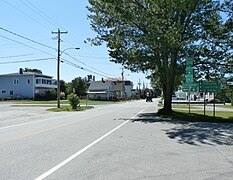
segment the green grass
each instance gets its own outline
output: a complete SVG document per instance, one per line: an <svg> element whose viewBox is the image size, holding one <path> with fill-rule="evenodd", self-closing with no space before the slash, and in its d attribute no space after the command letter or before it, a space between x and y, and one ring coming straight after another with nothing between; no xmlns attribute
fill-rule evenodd
<svg viewBox="0 0 233 180"><path fill-rule="evenodd" d="M189 107L189 105L185 104L172 104L172 108L188 109ZM194 109L198 109L200 107L204 108L202 107L205 105L201 104L190 104L191 110ZM228 108L233 109L233 106L229 105L223 105L223 104L221 105L217 104L214 106L224 108ZM213 107L213 104L207 104L206 107ZM158 104L158 107L163 107L163 104ZM201 111L203 111L202 109Z"/></svg>
<svg viewBox="0 0 233 180"><path fill-rule="evenodd" d="M161 117L170 118L178 120L188 121L195 122L205 122L222 123L233 123L233 112L225 111L219 111L215 112L215 117L213 117L213 112L211 111L206 111L206 115L204 117L204 113L202 109L202 111L197 111L193 110L192 112L192 109L190 115L187 110L176 110L169 114L164 114L160 115Z"/></svg>
<svg viewBox="0 0 233 180"><path fill-rule="evenodd" d="M172 104L172 108L177 108L188 109L189 108L189 105L185 104ZM199 106L201 105L191 104L190 107L193 109L198 109L198 105Z"/></svg>
<svg viewBox="0 0 233 180"><path fill-rule="evenodd" d="M52 108L48 109L48 111L57 112L72 111L81 111L93 108L93 106L80 106L75 110L72 109L71 106L62 106L59 108Z"/></svg>
<svg viewBox="0 0 233 180"><path fill-rule="evenodd" d="M47 105L53 104L57 104L57 101L56 100L50 101L40 101L26 100L13 100L15 101L10 101L16 104L49 104ZM60 104L68 104L70 103L66 100L62 100L61 99Z"/></svg>
<svg viewBox="0 0 233 180"><path fill-rule="evenodd" d="M108 104L112 104L115 102L111 101L107 101L93 100L87 100L84 99L80 100L81 105L82 104L84 104L88 103L86 104L97 105Z"/></svg>
<svg viewBox="0 0 233 180"><path fill-rule="evenodd" d="M216 107L228 108L233 109L233 106L229 105L220 105L216 104ZM207 105L210 106L214 106L212 105Z"/></svg>
<svg viewBox="0 0 233 180"><path fill-rule="evenodd" d="M41 101L25 100L19 100L15 101L10 101L16 104L49 104L47 105L57 104L57 101L56 100L50 101ZM87 100L81 99L80 102L82 104L100 105L103 104L111 104L115 102L111 101L105 101L91 100ZM60 104L69 104L68 100L62 100L61 99Z"/></svg>

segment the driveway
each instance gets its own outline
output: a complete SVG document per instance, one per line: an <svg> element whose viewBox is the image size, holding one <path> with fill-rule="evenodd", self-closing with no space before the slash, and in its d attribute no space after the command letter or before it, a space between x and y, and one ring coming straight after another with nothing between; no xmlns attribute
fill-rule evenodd
<svg viewBox="0 0 233 180"><path fill-rule="evenodd" d="M1 113L0 120L0 127L23 123L34 121L46 118L50 118L65 115L69 113L67 112L60 112L56 113L47 111L48 107L28 106L30 105L25 106L21 106L15 105L11 103L0 103L0 115Z"/></svg>

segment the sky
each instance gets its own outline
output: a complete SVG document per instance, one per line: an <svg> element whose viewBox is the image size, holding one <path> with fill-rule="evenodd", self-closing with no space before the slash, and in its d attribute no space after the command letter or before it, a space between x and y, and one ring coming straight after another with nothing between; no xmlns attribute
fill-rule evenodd
<svg viewBox="0 0 233 180"><path fill-rule="evenodd" d="M68 0L64 1L58 0L0 0L0 10L1 14L0 19L0 74L13 73L18 72L19 68L34 68L42 70L43 74L50 75L57 79L57 50L57 35L51 33L58 31L58 27L61 31L69 33L61 34L62 43L61 41L61 58L63 62L61 65L61 72L60 79L70 82L72 80L77 77L85 77L90 74L95 76L97 81L103 78L112 77L116 78L121 77L121 65L109 61L108 51L106 45L98 46L91 46L90 44L83 42L88 38L93 38L97 35L90 27L90 20L87 19L88 10L85 8L88 4L88 0ZM125 69L124 72L124 78L131 80L134 84L135 89L137 87L140 79L141 84L150 87L150 81L146 78L147 74L139 73L132 73ZM81 48L78 50L73 48Z"/></svg>

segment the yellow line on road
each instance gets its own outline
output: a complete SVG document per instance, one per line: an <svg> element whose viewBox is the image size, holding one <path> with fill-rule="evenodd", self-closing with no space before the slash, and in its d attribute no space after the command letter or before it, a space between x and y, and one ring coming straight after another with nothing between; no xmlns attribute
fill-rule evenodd
<svg viewBox="0 0 233 180"><path fill-rule="evenodd" d="M73 122L66 123L52 127L46 129L40 130L30 133L17 136L15 136L3 139L0 139L0 144L12 141L21 139L23 138L32 136L38 134L46 132L60 128L70 125L74 124L83 120L77 120Z"/></svg>

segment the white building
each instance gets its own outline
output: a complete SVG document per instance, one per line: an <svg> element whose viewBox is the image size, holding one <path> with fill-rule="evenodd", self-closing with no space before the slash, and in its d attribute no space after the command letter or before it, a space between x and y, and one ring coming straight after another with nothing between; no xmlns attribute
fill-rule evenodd
<svg viewBox="0 0 233 180"><path fill-rule="evenodd" d="M57 81L52 78L52 76L45 75L32 72L24 72L21 68L18 73L4 74L0 75L0 98L4 99L23 98L30 98L34 99L36 94L41 94L48 90L57 88L56 82Z"/></svg>

